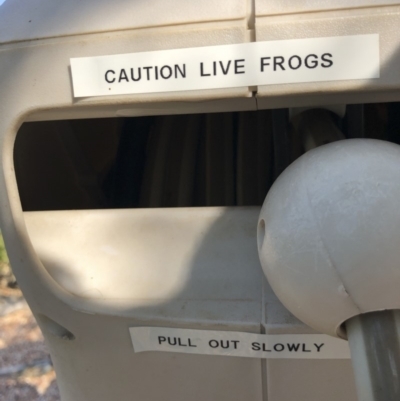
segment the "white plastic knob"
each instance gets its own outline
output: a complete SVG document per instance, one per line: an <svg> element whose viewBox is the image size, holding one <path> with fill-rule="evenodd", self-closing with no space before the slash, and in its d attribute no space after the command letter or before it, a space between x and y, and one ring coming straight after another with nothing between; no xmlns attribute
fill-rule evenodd
<svg viewBox="0 0 400 401"><path fill-rule="evenodd" d="M284 171L269 191L261 211L258 226L258 245L261 264L272 288L285 307L301 320L319 332L346 338L343 323L350 318L363 313L388 309L400 309L400 146L382 141L366 139L354 139L335 142L307 152Z"/></svg>

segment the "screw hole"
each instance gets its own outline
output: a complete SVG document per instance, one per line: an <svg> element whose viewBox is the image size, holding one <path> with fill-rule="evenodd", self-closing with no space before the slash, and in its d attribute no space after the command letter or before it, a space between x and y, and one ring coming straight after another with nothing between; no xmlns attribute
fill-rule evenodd
<svg viewBox="0 0 400 401"><path fill-rule="evenodd" d="M265 235L265 223L264 219L261 219L258 224L257 237L258 246L259 252L261 249L264 241Z"/></svg>
<svg viewBox="0 0 400 401"><path fill-rule="evenodd" d="M71 341L75 339L75 335L67 329L61 325L50 318L42 314L39 314L38 317L39 322L44 330L49 332L53 335L63 339L64 340L66 340Z"/></svg>

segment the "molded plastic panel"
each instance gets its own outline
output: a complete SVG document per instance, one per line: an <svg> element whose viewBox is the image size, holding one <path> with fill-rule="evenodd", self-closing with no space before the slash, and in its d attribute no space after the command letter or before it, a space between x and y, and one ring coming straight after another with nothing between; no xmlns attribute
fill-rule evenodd
<svg viewBox="0 0 400 401"><path fill-rule="evenodd" d="M255 0L255 8L257 16L269 15L301 13L343 9L358 8L383 6L387 5L400 4L400 0L319 0L309 0L305 1L293 0Z"/></svg>
<svg viewBox="0 0 400 401"><path fill-rule="evenodd" d="M357 401L353 372L350 360L320 360L316 361L308 360L267 360L267 393L268 401L289 401L296 400L319 401L335 401L339 400L344 401Z"/></svg>
<svg viewBox="0 0 400 401"><path fill-rule="evenodd" d="M327 401L357 401L353 371L350 359L344 360L286 360L271 359L263 361L266 378L266 396L269 401L288 401L297 400L318 401L322 400ZM315 331L306 326L285 309L272 292L267 282L265 282L264 297L265 313L263 327L266 334L315 334Z"/></svg>
<svg viewBox="0 0 400 401"><path fill-rule="evenodd" d="M229 7L224 0L202 0L201 6L196 2L181 0L120 0L116 1L100 0L38 0L34 1L20 0L7 0L0 8L0 43L40 39L54 37L122 30L197 23L236 20L241 20L245 24L246 12L246 1L240 0L229 0Z"/></svg>
<svg viewBox="0 0 400 401"><path fill-rule="evenodd" d="M298 106L313 106L325 104L368 102L393 99L399 99L400 79L400 71L398 67L400 60L400 42L397 28L400 24L400 7L395 6L391 7L371 8L315 13L265 17L256 18L256 41L279 40L298 38L331 37L338 36L368 34L379 34L380 44L380 78L369 80L348 80L333 82L304 83L281 85L259 86L257 94L259 108Z"/></svg>
<svg viewBox="0 0 400 401"><path fill-rule="evenodd" d="M227 400L240 401L244 400L255 401L262 401L262 378L260 361L256 359L195 355L186 355L171 353L151 352L135 354L132 345L128 328L135 325L148 325L149 321L91 315L75 311L71 314L63 313L61 318L59 309L59 314L52 317L63 321L75 336L75 340L68 341L53 334L39 321L49 346L57 374L57 379L63 401L85 400L90 401L127 400L133 399L144 401L174 400L181 401Z"/></svg>
<svg viewBox="0 0 400 401"><path fill-rule="evenodd" d="M240 400L262 401L262 376L260 359L184 355L154 352L135 354L129 336L129 327L155 325L204 329L218 329L260 332L262 277L257 254L255 228L260 208L190 208L184 209L156 209L44 212L25 213L24 217L36 251L54 281L49 286L56 292L59 285L73 296L75 303L73 309L63 307L44 293L37 292L34 296L40 305L31 304L38 315L38 321L48 341L57 372L62 396L65 401L125 399L130 396L146 401L167 400ZM48 325L50 319L66 329L54 331L54 324ZM69 342L62 336L63 332L71 333Z"/></svg>
<svg viewBox="0 0 400 401"><path fill-rule="evenodd" d="M247 87L242 88L223 89L200 91L175 92L160 94L115 96L92 98L85 98L77 100L73 99L70 71L70 58L176 48L195 47L207 45L229 44L246 42L248 38L247 31L244 26L225 26L221 24L210 28L195 30L187 26L146 31L138 30L50 39L36 43L32 42L27 46L22 47L18 44L4 46L0 60L0 92L8 100L0 105L1 114L11 117L16 115L40 113L42 118L48 119L102 117L127 115L160 114L160 110L167 109L167 113L180 113L179 107L183 109L183 113L202 109L202 105L196 105L195 102L204 101L204 108L210 107L206 102L218 100L217 105L218 109L224 109L225 105L220 100L226 98L230 101L242 100L234 106L246 108L255 108L254 99L250 99L251 93Z"/></svg>
<svg viewBox="0 0 400 401"><path fill-rule="evenodd" d="M134 209L46 212L32 212L24 214L27 227L35 249L48 272L58 285L75 297L79 309L91 311L97 305L96 310L104 313L149 319L167 319L169 324L176 322L209 322L234 325L246 330L257 330L260 321L262 272L259 263L256 240L256 229L259 207L235 208L203 208Z"/></svg>

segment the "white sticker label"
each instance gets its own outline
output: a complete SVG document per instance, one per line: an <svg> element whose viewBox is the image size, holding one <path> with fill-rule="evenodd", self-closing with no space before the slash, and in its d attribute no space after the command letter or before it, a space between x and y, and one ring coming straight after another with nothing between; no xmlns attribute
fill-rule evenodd
<svg viewBox="0 0 400 401"><path fill-rule="evenodd" d="M130 331L134 352L155 351L163 351L179 353L228 356L279 359L347 359L351 357L347 341L335 338L327 335L315 334L286 334L272 335L238 332L183 329L151 327L132 327Z"/></svg>
<svg viewBox="0 0 400 401"><path fill-rule="evenodd" d="M379 34L272 41L205 47L169 50L71 59L74 96L79 97L130 94L240 87L291 83L329 81L379 78Z"/></svg>

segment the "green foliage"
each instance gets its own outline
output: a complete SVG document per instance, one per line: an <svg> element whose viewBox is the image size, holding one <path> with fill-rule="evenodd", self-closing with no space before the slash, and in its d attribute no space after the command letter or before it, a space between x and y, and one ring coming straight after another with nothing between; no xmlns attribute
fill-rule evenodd
<svg viewBox="0 0 400 401"><path fill-rule="evenodd" d="M0 232L0 263L7 263L9 262L6 251L4 244L3 238Z"/></svg>

